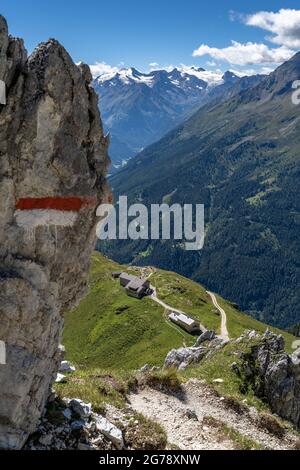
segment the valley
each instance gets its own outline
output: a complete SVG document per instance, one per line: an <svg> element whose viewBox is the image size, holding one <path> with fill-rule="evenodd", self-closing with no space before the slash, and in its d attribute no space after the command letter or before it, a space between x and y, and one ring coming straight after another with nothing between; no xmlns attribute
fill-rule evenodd
<svg viewBox="0 0 300 470"><path fill-rule="evenodd" d="M255 86L240 92L223 103L210 103L201 108L189 119L132 159L125 168L111 178L111 183L116 199L121 195L126 194L130 203L138 201L148 206L164 202L167 194L169 204L182 203L205 204L206 235L204 248L199 252L186 252L179 243L153 240L123 241L102 244L99 249L111 258L123 263L131 263L139 265L154 265L166 270L172 270L206 285L210 291L215 291L230 299L255 318L272 325L287 328L298 322L299 284L299 203L297 195L299 190L299 108L292 103L292 84L300 74L300 57L299 53Z"/></svg>
<svg viewBox="0 0 300 470"><path fill-rule="evenodd" d="M181 67L170 70L154 70L148 73L143 73L132 67L121 69L95 78L93 83L100 100L99 104L105 130L110 133L110 154L112 161L110 171L111 175L123 168L130 159L146 147L157 141L208 102L222 102L242 90L258 84L264 76L239 77L233 73L228 71L224 74L218 71L214 72L195 67Z"/></svg>

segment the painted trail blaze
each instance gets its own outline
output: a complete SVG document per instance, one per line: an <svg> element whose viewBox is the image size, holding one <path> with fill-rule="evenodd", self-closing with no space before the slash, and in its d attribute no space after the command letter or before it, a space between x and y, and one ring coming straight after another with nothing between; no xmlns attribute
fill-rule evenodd
<svg viewBox="0 0 300 470"><path fill-rule="evenodd" d="M77 212L83 207L92 207L96 206L97 202L96 198L92 197L77 197L54 197L32 198L22 198L17 201L16 206L16 210L51 210L72 211Z"/></svg>
<svg viewBox="0 0 300 470"><path fill-rule="evenodd" d="M79 211L84 208L92 208L96 207L97 203L96 197L89 197L71 196L69 197L52 197L34 198L30 197L26 198L20 198L16 203L16 211L15 213L17 224L21 227L30 229L41 226L47 226L52 225L64 227L71 227L75 222Z"/></svg>

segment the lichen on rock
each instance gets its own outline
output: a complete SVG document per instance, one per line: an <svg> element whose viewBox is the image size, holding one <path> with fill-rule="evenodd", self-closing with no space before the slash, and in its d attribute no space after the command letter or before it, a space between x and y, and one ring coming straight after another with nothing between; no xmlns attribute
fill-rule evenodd
<svg viewBox="0 0 300 470"><path fill-rule="evenodd" d="M6 365L0 365L0 448L15 449L22 447L29 434L35 431L61 360L59 347L63 326L63 313L75 305L87 291L90 256L96 242L96 205L108 200L109 192L106 180L106 173L109 161L107 153L108 139L104 137L98 107L98 99L91 85L92 77L86 65L76 66L64 48L54 39L38 46L28 58L22 40L10 37L5 19L0 16L0 79L6 84L6 105L0 105L0 340L6 343ZM32 207L22 212L17 208L20 202L33 201ZM82 201L81 205L73 209L67 205L72 201ZM43 210L36 203L44 203Z"/></svg>

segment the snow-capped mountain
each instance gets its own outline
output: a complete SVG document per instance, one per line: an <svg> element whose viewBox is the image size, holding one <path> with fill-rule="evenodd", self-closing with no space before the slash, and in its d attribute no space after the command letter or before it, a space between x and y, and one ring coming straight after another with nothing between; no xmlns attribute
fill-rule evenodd
<svg viewBox="0 0 300 470"><path fill-rule="evenodd" d="M221 99L241 79L231 72L222 73L207 71L201 68L189 67L180 67L169 71L163 70L155 70L149 73L142 73L134 68L125 68L101 75L94 80L94 86L100 97L100 106L102 117L106 130L110 132L111 136L110 156L114 167L112 171L121 166L129 159L145 147L155 142L190 115L192 111L197 110L201 105L214 98Z"/></svg>

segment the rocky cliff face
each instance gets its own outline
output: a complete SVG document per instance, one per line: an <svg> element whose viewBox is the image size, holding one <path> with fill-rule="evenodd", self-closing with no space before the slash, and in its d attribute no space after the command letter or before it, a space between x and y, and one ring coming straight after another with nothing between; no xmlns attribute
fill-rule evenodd
<svg viewBox="0 0 300 470"><path fill-rule="evenodd" d="M256 394L266 400L270 405L273 412L290 421L300 429L300 348L291 355L287 354L284 349L284 341L283 337L267 331L257 344L251 348L251 352L243 357L243 371L248 381L252 383L253 388Z"/></svg>
<svg viewBox="0 0 300 470"><path fill-rule="evenodd" d="M104 137L97 105L97 98L91 86L92 77L86 65L76 66L64 48L55 39L42 44L28 57L22 41L9 36L5 20L0 15L0 78L6 85L6 105L0 105L0 339L6 345L6 364L0 365L0 448L18 449L23 445L29 434L35 430L60 361L59 345L63 326L63 312L73 306L86 293L90 254L95 245L96 206L110 197L105 178L108 163L107 149L108 143Z"/></svg>

